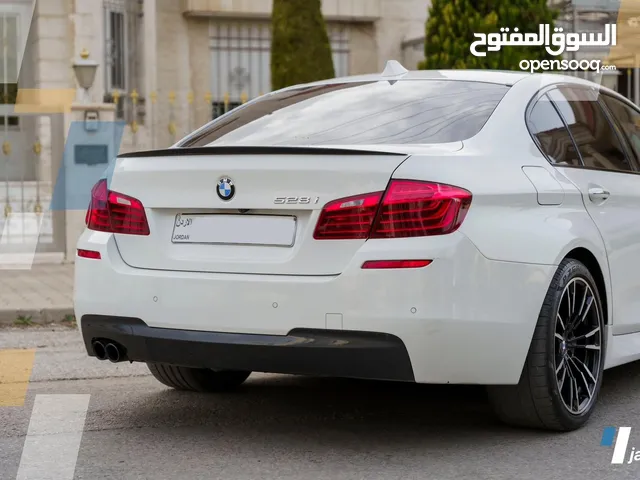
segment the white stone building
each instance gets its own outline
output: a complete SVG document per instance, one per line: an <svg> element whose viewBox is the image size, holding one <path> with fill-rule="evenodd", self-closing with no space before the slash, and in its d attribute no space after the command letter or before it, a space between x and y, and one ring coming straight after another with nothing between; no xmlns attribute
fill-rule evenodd
<svg viewBox="0 0 640 480"><path fill-rule="evenodd" d="M14 110L16 79L21 89L39 89L46 98L65 97L65 90L77 88L71 64L85 48L100 65L90 94L92 103L116 103L116 118L127 123L120 151L168 146L185 134L228 109L270 90L270 26L271 0L36 0L0 0L0 37L3 41L3 60L0 64L0 75L4 78L5 100L0 107L0 129L4 151L0 164L0 202L4 207L4 216L0 216L0 250L20 251L26 238L32 239L36 231L17 220L16 212L42 212L45 218L38 249L50 258L72 257L76 226L69 229L70 212L47 212L52 187L59 172L67 120L61 120L63 114L21 113ZM323 0L323 11L329 31L336 74L342 76L380 71L388 59L405 60L403 46L412 37L422 37L428 6L428 0ZM411 50L407 67L414 68L421 57ZM77 92L76 101L85 100L81 92Z"/></svg>

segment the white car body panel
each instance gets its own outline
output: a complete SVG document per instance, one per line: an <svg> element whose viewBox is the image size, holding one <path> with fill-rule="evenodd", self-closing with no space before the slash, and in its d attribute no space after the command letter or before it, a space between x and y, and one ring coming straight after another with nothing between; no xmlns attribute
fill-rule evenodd
<svg viewBox="0 0 640 480"><path fill-rule="evenodd" d="M558 168L561 172L576 184L585 197L584 203L590 216L600 232L604 240L612 281L612 303L615 307L613 314L615 321L612 328L614 334L626 334L640 331L640 274L640 201L640 176L572 168ZM591 187L603 187L611 193L610 199L601 204L594 203L587 198Z"/></svg>
<svg viewBox="0 0 640 480"><path fill-rule="evenodd" d="M199 331L283 335L296 328L335 329L388 333L399 337L406 346L417 383L517 384L543 300L560 261L574 249L586 249L598 262L604 282L608 325L605 369L640 358L640 256L640 176L552 167L533 142L525 124L524 111L540 88L562 82L592 85L574 77L493 72L456 71L452 72L410 72L402 79L419 81L433 77L514 84L479 134L466 141L443 145L391 145L357 146L357 150L379 152L374 158L354 155L345 160L324 156L284 155L272 158L199 156L118 159L109 189L138 198L145 206L153 236L143 237L84 231L77 248L101 252L101 260L76 258L75 316L94 314L142 318L150 327ZM442 236L387 240L313 241L313 231L323 204L342 197L384 190L390 178L423 180L459 186L473 193L470 210L458 231ZM240 187L232 208L251 208L253 213L273 211L275 196L321 197L319 204L277 206L299 217L297 237L293 249L172 244L170 237L176 213L213 212L216 181L222 176L231 176ZM586 208L582 193L589 183L599 183L621 197L608 209ZM427 259L434 261L425 268L401 270L362 270L364 260ZM351 77L347 81L381 79L375 76Z"/></svg>

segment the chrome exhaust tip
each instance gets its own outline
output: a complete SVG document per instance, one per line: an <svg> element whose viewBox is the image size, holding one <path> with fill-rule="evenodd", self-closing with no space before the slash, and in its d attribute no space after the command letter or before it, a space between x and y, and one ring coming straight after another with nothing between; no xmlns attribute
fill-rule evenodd
<svg viewBox="0 0 640 480"><path fill-rule="evenodd" d="M120 348L116 345L112 343L108 343L105 348L106 356L112 363L117 363L121 361L121 355Z"/></svg>
<svg viewBox="0 0 640 480"><path fill-rule="evenodd" d="M97 359L103 361L107 359L108 357L105 345L100 341L94 341L92 344L93 353Z"/></svg>

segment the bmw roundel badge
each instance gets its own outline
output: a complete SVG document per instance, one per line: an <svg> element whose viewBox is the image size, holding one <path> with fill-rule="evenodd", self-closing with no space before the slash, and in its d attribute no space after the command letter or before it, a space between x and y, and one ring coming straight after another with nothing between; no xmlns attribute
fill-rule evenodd
<svg viewBox="0 0 640 480"><path fill-rule="evenodd" d="M235 194L235 187L233 182L230 178L226 177L222 177L218 182L217 187L217 193L220 199L227 201L231 200Z"/></svg>

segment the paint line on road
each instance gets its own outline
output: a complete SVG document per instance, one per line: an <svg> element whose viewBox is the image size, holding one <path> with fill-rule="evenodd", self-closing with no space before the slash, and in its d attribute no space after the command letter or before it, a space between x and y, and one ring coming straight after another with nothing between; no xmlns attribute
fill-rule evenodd
<svg viewBox="0 0 640 480"><path fill-rule="evenodd" d="M624 461L630 435L631 427L620 427L618 430L617 436L611 462L613 464L622 464Z"/></svg>
<svg viewBox="0 0 640 480"><path fill-rule="evenodd" d="M0 407L20 407L24 405L28 386L35 359L35 349L28 350L0 350Z"/></svg>
<svg viewBox="0 0 640 480"><path fill-rule="evenodd" d="M90 399L89 394L77 395L59 394L61 395L36 395L35 400L16 480L73 480Z"/></svg>

